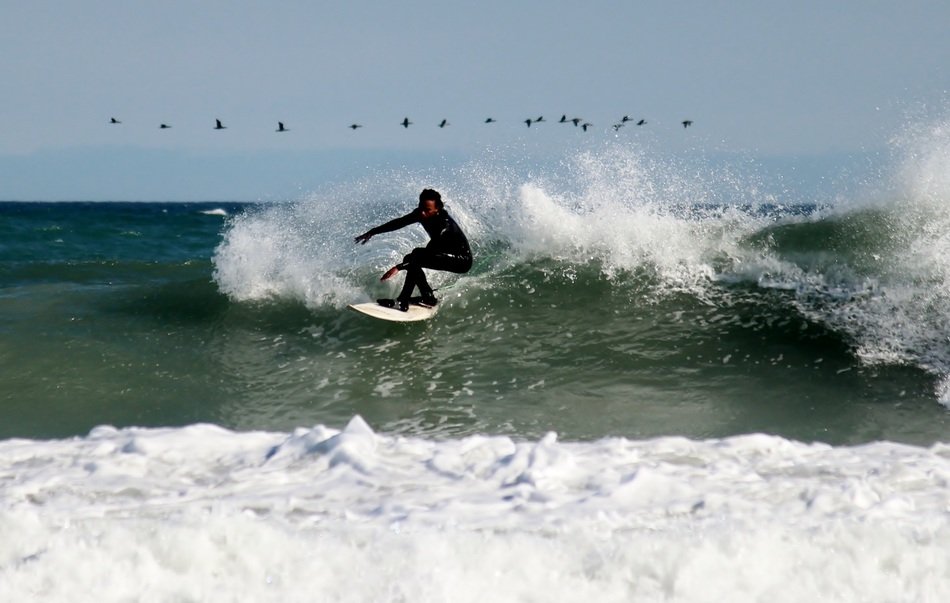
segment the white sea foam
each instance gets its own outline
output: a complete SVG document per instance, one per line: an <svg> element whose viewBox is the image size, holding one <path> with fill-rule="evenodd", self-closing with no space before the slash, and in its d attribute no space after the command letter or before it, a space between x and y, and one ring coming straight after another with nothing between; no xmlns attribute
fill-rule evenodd
<svg viewBox="0 0 950 603"><path fill-rule="evenodd" d="M608 279L627 272L647 269L658 277L659 293L686 289L700 295L717 276L716 261L723 257L739 258L747 254L741 247L741 240L767 223L767 219L754 217L731 206L722 206L700 217L694 213L683 215L677 211L690 196L684 189L669 199L654 198L632 189L618 189L607 195L604 183L599 182L578 194L565 197L550 193L537 184L525 184L518 192L518 214L507 234L522 257L538 256L583 264L596 261ZM658 186L654 182L647 189Z"/></svg>
<svg viewBox="0 0 950 603"><path fill-rule="evenodd" d="M587 443L561 443L551 434L534 443L484 436L435 441L377 435L357 416L343 431L320 426L292 433L236 433L205 424L176 429L95 429L88 437L58 441L0 441L0 601L245 600L264 601L656 601L944 601L950 594L950 448L942 444L926 449L883 442L848 448L803 444L760 434L704 442L671 437L647 441L608 439Z"/></svg>

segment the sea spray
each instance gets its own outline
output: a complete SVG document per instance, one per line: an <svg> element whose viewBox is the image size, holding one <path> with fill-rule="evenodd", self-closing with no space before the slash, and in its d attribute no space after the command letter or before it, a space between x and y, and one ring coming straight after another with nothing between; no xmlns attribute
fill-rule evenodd
<svg viewBox="0 0 950 603"><path fill-rule="evenodd" d="M269 207L232 221L215 255L215 277L223 292L238 300L291 297L310 305L337 304L374 283L368 275L393 264L413 246L425 244L421 230L406 229L375 238L369 247L353 247L351 237L374 225L411 211L420 186L435 186L441 190L449 208L473 242L476 254L476 273L497 271L539 257L575 264L596 262L607 276L646 268L660 274L661 284L674 288L702 288L714 271L710 266L716 258L740 256L738 241L770 220L755 211L761 205L776 202L771 196L756 196L757 185L742 186L740 177L727 170L686 168L669 160L650 158L641 150L621 145L610 145L599 150L582 152L528 176L505 164L491 165L480 159L438 175L417 173L377 175L350 187L315 193L296 203Z"/></svg>
<svg viewBox="0 0 950 603"><path fill-rule="evenodd" d="M827 243L840 246L843 240L851 239L851 246L844 249L827 248L816 239L810 255L827 258L820 264L808 267L797 288L797 302L803 313L847 335L853 342L856 353L866 364L911 364L932 372L943 380L937 387L937 396L946 405L950 367L950 185L950 128L945 120L934 123L913 125L894 140L893 152L896 164L884 182L870 182L872 191L811 217L809 229L837 228L836 236Z"/></svg>

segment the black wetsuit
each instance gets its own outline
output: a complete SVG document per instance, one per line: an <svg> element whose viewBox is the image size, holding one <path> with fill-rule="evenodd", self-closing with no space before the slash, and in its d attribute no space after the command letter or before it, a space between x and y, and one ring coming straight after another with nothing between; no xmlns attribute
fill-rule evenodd
<svg viewBox="0 0 950 603"><path fill-rule="evenodd" d="M472 265L472 256L468 241L458 224L451 218L445 209L441 209L432 217L425 219L421 218L421 209L418 208L405 216L397 218L370 230L368 234L374 235L394 231L415 223L420 223L431 239L425 248L416 248L409 254L405 256L399 267L407 272L404 286L397 299L402 302L408 302L414 289L418 286L421 297L434 300L433 291L428 282L422 269L426 268L461 273L467 273Z"/></svg>

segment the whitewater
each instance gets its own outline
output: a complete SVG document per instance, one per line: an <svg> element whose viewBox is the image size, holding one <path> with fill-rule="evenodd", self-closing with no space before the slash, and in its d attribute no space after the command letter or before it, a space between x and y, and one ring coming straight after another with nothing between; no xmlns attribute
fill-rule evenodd
<svg viewBox="0 0 950 603"><path fill-rule="evenodd" d="M805 601L942 601L950 594L948 503L950 499L950 448L942 444L925 449L886 443L837 448L756 434L703 442L674 437L640 442L611 437L592 443L561 443L553 433L535 442L517 442L505 437L475 436L445 442L376 434L356 417L342 430L319 427L287 433L236 433L205 424L176 429L96 429L84 439L57 442L7 441L0 444L3 515L0 520L0 596L3 600L276 601L632 601Z"/></svg>

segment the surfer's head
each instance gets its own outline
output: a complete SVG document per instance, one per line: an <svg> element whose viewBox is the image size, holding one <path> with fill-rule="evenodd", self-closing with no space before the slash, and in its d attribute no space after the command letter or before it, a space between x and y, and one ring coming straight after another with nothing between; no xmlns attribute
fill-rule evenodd
<svg viewBox="0 0 950 603"><path fill-rule="evenodd" d="M443 208L443 204L440 193L433 189L423 189L419 196L419 206L422 207L424 202L430 200L435 202L437 209L441 210Z"/></svg>
<svg viewBox="0 0 950 603"><path fill-rule="evenodd" d="M432 189L425 189L420 193L419 200L419 207L422 212L422 217L425 219L433 216L443 209L443 204L440 193Z"/></svg>

